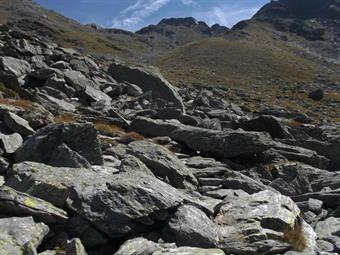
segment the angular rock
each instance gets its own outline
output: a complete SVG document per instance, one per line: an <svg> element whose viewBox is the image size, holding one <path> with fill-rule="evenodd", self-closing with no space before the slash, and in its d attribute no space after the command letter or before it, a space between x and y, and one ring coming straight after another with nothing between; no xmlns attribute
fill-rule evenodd
<svg viewBox="0 0 340 255"><path fill-rule="evenodd" d="M337 172L331 172L324 170L318 169L305 164L299 163L287 162L289 163L275 164L274 167L276 170L276 179L269 185L278 190L283 194L291 196L298 195L311 192L316 192L320 191L325 187L329 187L333 189L337 189L340 188L340 174Z"/></svg>
<svg viewBox="0 0 340 255"><path fill-rule="evenodd" d="M67 243L66 249L65 251L67 255L87 255L87 253L80 239L79 238L75 238L71 240Z"/></svg>
<svg viewBox="0 0 340 255"><path fill-rule="evenodd" d="M148 141L136 141L129 144L127 151L129 153L140 159L155 175L164 178L168 178L170 182L174 187L181 188L191 188L196 185L197 185L197 181L190 170L171 152L162 146Z"/></svg>
<svg viewBox="0 0 340 255"><path fill-rule="evenodd" d="M28 112L27 110L21 114L21 117L28 121L30 126L34 129L38 129L50 124L54 123L54 117L52 113L47 110L41 105L37 103L32 103L32 105Z"/></svg>
<svg viewBox="0 0 340 255"><path fill-rule="evenodd" d="M216 245L219 240L218 234L217 227L202 211L193 206L185 205L177 209L176 213L172 216L163 231L169 241L174 242L178 245L184 246L188 246L206 248L211 248L216 247Z"/></svg>
<svg viewBox="0 0 340 255"><path fill-rule="evenodd" d="M0 186L0 214L7 214L13 216L33 216L35 220L41 221L47 223L54 223L64 221L68 218L66 212L41 199L36 198L21 192L15 190L9 187L5 186Z"/></svg>
<svg viewBox="0 0 340 255"><path fill-rule="evenodd" d="M316 226L315 231L316 232L319 239L326 239L332 236L336 236L340 237L340 218L331 217L329 218L328 218L323 221L319 221Z"/></svg>
<svg viewBox="0 0 340 255"><path fill-rule="evenodd" d="M74 166L74 162L70 161L72 153L67 153L66 155L69 160L60 162L56 162L53 157L61 153L59 146L63 144L67 145L70 149L86 159L90 164L97 165L103 164L100 144L97 138L97 131L92 124L88 123L81 124L73 123L66 123L64 124L53 124L41 129L33 135L28 138L24 143L23 146L16 151L16 162L27 161L41 162L46 164L51 163L55 163L59 166ZM78 156L78 163L79 161L83 166L86 162ZM70 152L67 148L66 150ZM70 163L70 165L66 164Z"/></svg>
<svg viewBox="0 0 340 255"><path fill-rule="evenodd" d="M159 244L140 237L141 238L136 238L126 241L114 255L226 255L223 251L219 249L206 249L191 247L181 247L177 248L175 244L166 244L161 243Z"/></svg>
<svg viewBox="0 0 340 255"><path fill-rule="evenodd" d="M289 198L280 194L267 190L249 196L233 197L225 199L216 209L217 213L215 218L215 222L220 225L221 242L220 246L226 253L245 254L250 254L258 252L265 254L269 253L269 251L278 253L287 250L288 244L278 240L283 240L283 232L287 229L294 229L297 217L300 213L299 209L293 201Z"/></svg>
<svg viewBox="0 0 340 255"><path fill-rule="evenodd" d="M66 225L66 230L70 235L79 237L82 241L82 242L85 246L90 248L93 247L106 244L109 240L101 233L92 226L90 222L83 219L80 216L76 215L69 220Z"/></svg>
<svg viewBox="0 0 340 255"><path fill-rule="evenodd" d="M23 141L23 139L19 133L13 133L15 134L8 135L0 134L0 140L1 146L6 154L10 154L15 153L16 150L22 145Z"/></svg>
<svg viewBox="0 0 340 255"><path fill-rule="evenodd" d="M18 59L11 57L0 57L0 69L7 73L16 76L14 77L19 77L25 74L31 70L31 67L29 63L24 60Z"/></svg>
<svg viewBox="0 0 340 255"><path fill-rule="evenodd" d="M40 103L50 111L53 112L58 112L62 111L69 112L74 112L76 111L76 107L72 104L54 97L46 94L44 93L38 92L37 95L40 102Z"/></svg>
<svg viewBox="0 0 340 255"><path fill-rule="evenodd" d="M311 91L308 96L310 96L308 97L315 101L321 101L324 97L324 91L321 89L317 89L312 91Z"/></svg>
<svg viewBox="0 0 340 255"><path fill-rule="evenodd" d="M159 98L172 103L179 108L184 112L184 106L181 98L177 92L168 81L166 81L162 75L155 69L148 68L140 66L129 66L118 62L116 63L112 63L109 68L108 72L113 78L119 82L127 81L127 82L138 85L144 92L152 91L153 98Z"/></svg>
<svg viewBox="0 0 340 255"><path fill-rule="evenodd" d="M29 162L22 162L13 166L8 175L7 185L21 191L50 202L56 206L62 208L66 205L68 209L79 215L91 223L95 228L113 238L128 235L142 230L147 226L151 226L158 220L165 220L162 216L162 212L176 208L183 200L183 195L174 188L152 176L140 172L115 174L95 171L91 169L61 168L56 168L39 163Z"/></svg>
<svg viewBox="0 0 340 255"><path fill-rule="evenodd" d="M11 112L7 112L4 117L4 120L9 129L10 129L14 132L18 132L20 134L24 136L28 136L34 134L35 132L29 125L28 121Z"/></svg>
<svg viewBox="0 0 340 255"><path fill-rule="evenodd" d="M21 218L17 217L10 218L0 218L0 254L20 255L25 254L32 254L24 252L35 252L36 255L36 249L42 240L49 230L48 226L42 223L35 223L32 217L25 217ZM30 246L29 251L27 250L27 246Z"/></svg>
<svg viewBox="0 0 340 255"><path fill-rule="evenodd" d="M57 167L62 167L64 166L78 168L91 168L91 164L82 156L68 147L66 144L62 143L62 144L58 145L53 152L50 159L49 160L48 164Z"/></svg>
<svg viewBox="0 0 340 255"><path fill-rule="evenodd" d="M237 127L239 127L247 131L256 131L261 132L265 131L269 133L270 134L272 138L278 138L282 139L286 138L289 139L293 138L293 137L288 130L288 128L277 118L273 116L266 115L262 115L258 117L250 120L245 120L241 121L241 120L237 123Z"/></svg>
<svg viewBox="0 0 340 255"><path fill-rule="evenodd" d="M154 120L143 117L137 117L131 125L131 129L144 135L153 137L158 136L168 136L176 141L184 144L189 148L203 152L212 155L222 157L231 158L241 156L246 156L262 152L269 148L272 142L269 136L263 133L230 130L224 131L219 131L187 126L174 121L166 121Z"/></svg>
<svg viewBox="0 0 340 255"><path fill-rule="evenodd" d="M272 151L275 151L279 153L283 156L292 161L299 161L312 166L323 169L328 169L330 161L330 160L325 157L318 154L317 152L307 149L301 147L284 144L279 142L275 142L272 147L273 147Z"/></svg>
<svg viewBox="0 0 340 255"><path fill-rule="evenodd" d="M120 166L119 165L119 170L122 172L128 172L141 171L149 175L154 176L153 172L140 160L138 158L128 154L122 159Z"/></svg>

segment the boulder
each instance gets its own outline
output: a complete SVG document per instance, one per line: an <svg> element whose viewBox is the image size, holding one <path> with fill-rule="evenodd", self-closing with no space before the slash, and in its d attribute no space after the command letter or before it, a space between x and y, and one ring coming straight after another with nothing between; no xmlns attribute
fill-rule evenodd
<svg viewBox="0 0 340 255"><path fill-rule="evenodd" d="M193 206L189 205L185 205L177 209L176 213L170 218L166 227L162 230L166 236L168 241L174 242L178 245L184 246L188 246L204 248L214 248L219 240L218 234L217 227L207 216L207 215L197 208Z"/></svg>
<svg viewBox="0 0 340 255"><path fill-rule="evenodd" d="M35 223L32 217L13 217L9 218L0 218L0 254L22 255L23 254L37 254L36 249L42 241L44 237L49 231L48 226L43 223Z"/></svg>
<svg viewBox="0 0 340 255"><path fill-rule="evenodd" d="M153 242L141 237L129 240L122 244L120 248L114 255L199 255L226 255L223 251L219 249L205 249L193 247L179 247L177 248L175 244L157 243Z"/></svg>
<svg viewBox="0 0 340 255"><path fill-rule="evenodd" d="M76 107L72 104L65 101L46 94L44 93L38 92L37 95L39 101L45 108L54 113L60 112L61 111L70 112L74 112L76 111Z"/></svg>
<svg viewBox="0 0 340 255"><path fill-rule="evenodd" d="M19 77L27 73L31 70L31 67L29 63L24 60L18 59L11 57L0 57L0 69L6 73L10 75L12 75L16 77Z"/></svg>
<svg viewBox="0 0 340 255"><path fill-rule="evenodd" d="M124 173L114 174L104 171L96 171L91 169L63 168L56 168L39 163L29 162L24 162L14 165L8 174L7 185L20 191L45 200L61 208L66 207L75 214L90 222L96 229L112 238L135 234L151 226L161 220L165 220L164 215L167 215L167 211L175 209L183 200L183 195L174 188L156 178L138 171L131 173Z"/></svg>
<svg viewBox="0 0 340 255"><path fill-rule="evenodd" d="M34 129L38 129L43 127L49 124L54 123L54 118L53 114L46 109L41 105L37 103L32 103L32 104L31 108L27 111L26 111L21 114L21 117L28 121L29 125Z"/></svg>
<svg viewBox="0 0 340 255"><path fill-rule="evenodd" d="M28 136L34 134L35 132L29 125L28 121L27 121L14 113L10 112L7 112L4 116L4 120L9 129L10 129L14 132L18 132L20 134L24 136Z"/></svg>
<svg viewBox="0 0 340 255"><path fill-rule="evenodd" d="M302 163L296 162L286 162L288 163L275 164L273 166L275 170L275 180L268 185L279 191L284 195L293 196L300 195L306 193L313 192L317 192L321 191L325 187L329 187L333 189L337 189L340 188L340 176L339 172L331 172L313 167Z"/></svg>
<svg viewBox="0 0 340 255"><path fill-rule="evenodd" d="M68 233L72 236L76 236L80 238L85 246L89 248L94 247L101 245L105 245L108 241L108 240L104 235L94 228L90 222L86 220L84 220L81 216L77 215L68 220L66 224L65 223L67 233Z"/></svg>
<svg viewBox="0 0 340 255"><path fill-rule="evenodd" d="M79 238L75 238L67 242L66 248L65 251L67 255L87 255L87 253L80 239Z"/></svg>
<svg viewBox="0 0 340 255"><path fill-rule="evenodd" d="M299 161L312 166L323 169L328 169L330 162L330 160L324 156L319 155L316 151L311 150L304 148L296 146L289 145L278 142L274 142L272 146L272 151L277 152L286 158L291 161Z"/></svg>
<svg viewBox="0 0 340 255"><path fill-rule="evenodd" d="M282 195L268 190L266 190L247 196L243 195L239 197L227 197L220 205L216 207L216 213L215 221L220 227L221 241L219 247L229 254L256 254L260 252L263 254L279 253L288 249L290 245L280 240L284 240L284 231L296 228L296 221L300 213L300 211L296 204L288 197Z"/></svg>
<svg viewBox="0 0 340 255"><path fill-rule="evenodd" d="M80 166L75 162L77 162L84 166L88 165L84 159L86 159L90 164L97 165L101 165L103 161L100 144L97 138L97 131L92 124L88 123L79 124L77 123L67 123L63 124L52 124L41 129L25 141L21 148L17 149L15 160L16 162L27 161L32 161L61 166L69 167ZM76 158L72 159L76 154Z"/></svg>
<svg viewBox="0 0 340 255"><path fill-rule="evenodd" d="M173 153L162 146L148 141L136 141L129 144L127 152L138 158L157 176L164 178L168 178L170 182L174 187L181 188L191 188L197 184L197 180L192 174L192 173Z"/></svg>
<svg viewBox="0 0 340 255"><path fill-rule="evenodd" d="M180 143L185 144L188 148L206 153L214 156L230 158L242 156L247 156L262 152L269 148L272 143L272 141L270 137L264 133L254 132L250 132L239 130L231 130L219 131L200 128L184 125L175 121L168 121L154 120L143 117L138 117L131 123L131 129L146 136L156 137L157 136L168 136Z"/></svg>
<svg viewBox="0 0 340 255"><path fill-rule="evenodd" d="M23 143L23 139L20 134L16 133L12 133L14 134L8 135L0 134L0 140L1 146L4 151L6 154L10 154L15 153L15 152L22 144Z"/></svg>
<svg viewBox="0 0 340 255"><path fill-rule="evenodd" d="M293 138L293 137L288 130L288 128L277 118L273 116L266 115L262 115L258 117L250 120L241 120L235 125L238 127L244 129L242 130L251 131L255 131L262 132L266 131L270 134L272 138L274 138L285 139L283 138L289 139Z"/></svg>
<svg viewBox="0 0 340 255"><path fill-rule="evenodd" d="M0 186L0 214L7 214L13 216L33 216L33 218L39 221L46 223L53 223L65 221L68 217L66 212L41 199L36 198L21 192L15 190L9 187L5 186Z"/></svg>
<svg viewBox="0 0 340 255"><path fill-rule="evenodd" d="M112 63L108 70L108 72L113 78L119 82L126 81L130 83L135 84L141 88L145 92L152 91L152 96L155 98L159 98L172 103L176 107L180 108L184 113L184 106L181 98L175 89L155 68L149 68L141 66L129 66L122 63Z"/></svg>
<svg viewBox="0 0 340 255"><path fill-rule="evenodd" d="M81 100L88 103L95 102L103 101L106 104L110 104L111 100L111 98L107 95L98 89L98 85L93 81L89 79L84 75L81 72L77 71L69 70L64 73L66 82L72 87L76 90L77 93Z"/></svg>
<svg viewBox="0 0 340 255"><path fill-rule="evenodd" d="M325 221L320 221L316 224L315 231L319 239L326 239L331 237L332 236L336 236L340 237L340 218L331 217L324 220Z"/></svg>
<svg viewBox="0 0 340 255"><path fill-rule="evenodd" d="M309 98L310 98L315 101L321 101L324 97L324 91L321 89L317 89L312 91L308 94Z"/></svg>
<svg viewBox="0 0 340 255"><path fill-rule="evenodd" d="M91 164L82 156L78 153L69 148L65 143L61 143L63 144L58 145L53 152L50 159L49 160L49 165L50 165L58 167L62 167L64 166L78 168L91 168Z"/></svg>

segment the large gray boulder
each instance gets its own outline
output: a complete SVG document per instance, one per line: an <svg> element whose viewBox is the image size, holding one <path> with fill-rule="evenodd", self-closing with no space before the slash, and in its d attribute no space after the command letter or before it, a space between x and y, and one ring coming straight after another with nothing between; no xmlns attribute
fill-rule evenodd
<svg viewBox="0 0 340 255"><path fill-rule="evenodd" d="M35 132L30 126L27 120L24 119L14 113L10 112L7 112L4 116L4 121L8 127L10 129L14 132L18 132L20 134L24 136L28 136L34 134Z"/></svg>
<svg viewBox="0 0 340 255"><path fill-rule="evenodd" d="M205 249L193 247L179 247L177 248L175 244L161 243L156 243L141 237L129 240L122 244L120 248L114 255L226 255L223 251L219 249Z"/></svg>
<svg viewBox="0 0 340 255"><path fill-rule="evenodd" d="M65 124L52 124L41 129L25 141L22 147L17 150L15 160L16 162L29 161L39 162L52 165L70 167L78 166L80 161L84 167L87 163L83 160L86 159L90 164L97 165L101 165L103 162L100 144L97 138L97 131L92 124L88 123L78 124L80 123L67 123ZM73 156L77 154L77 158ZM67 146L62 146L63 144Z"/></svg>
<svg viewBox="0 0 340 255"><path fill-rule="evenodd" d="M272 138L289 139L293 138L293 137L288 130L288 128L283 124L279 118L273 116L267 115L262 115L258 117L250 120L241 120L235 125L238 127L243 129L247 131L256 131L261 132L265 131L269 133L270 134Z"/></svg>
<svg viewBox="0 0 340 255"><path fill-rule="evenodd" d="M258 254L256 253L266 254L279 253L288 249L290 244L284 241L284 232L295 228L300 211L296 204L290 198L274 192L267 190L250 195L243 195L239 197L227 197L220 205L216 207L216 213L215 222L220 225L220 231L221 239L220 246L226 253L241 254Z"/></svg>
<svg viewBox="0 0 340 255"><path fill-rule="evenodd" d="M69 70L64 73L65 79L68 85L74 88L76 91L81 100L83 100L89 103L93 102L97 102L101 101L105 104L110 104L111 100L111 98L100 90L95 82L88 78L80 72L78 71Z"/></svg>
<svg viewBox="0 0 340 255"><path fill-rule="evenodd" d="M63 168L56 168L39 163L29 162L23 162L14 165L8 174L6 185L31 195L45 200L61 208L66 207L73 212L90 222L95 228L113 238L128 235L141 230L147 226L152 226L156 221L165 220L164 216L168 215L167 211L176 208L183 201L182 194L174 188L152 176L139 171L132 173L113 174L106 171L96 171L91 169Z"/></svg>
<svg viewBox="0 0 340 255"><path fill-rule="evenodd" d="M36 198L21 192L15 190L9 187L5 186L0 186L0 213L5 214L19 216L33 216L36 220L41 221L47 223L52 223L64 221L68 218L66 212L41 199Z"/></svg>
<svg viewBox="0 0 340 255"><path fill-rule="evenodd" d="M286 158L291 161L299 161L312 166L323 169L328 169L330 162L330 160L324 156L319 155L317 152L312 150L296 146L289 145L278 142L274 142L272 147L274 152L275 151L279 153Z"/></svg>
<svg viewBox="0 0 340 255"><path fill-rule="evenodd" d="M339 218L332 217L328 218L323 221L319 221L316 226L315 231L316 232L319 239L326 239L332 237L330 236L335 236L340 237L340 218Z"/></svg>
<svg viewBox="0 0 340 255"><path fill-rule="evenodd" d="M36 249L42 241L44 237L49 231L48 226L43 223L35 223L32 217L14 217L10 218L0 218L0 254L13 255L33 254L37 254Z"/></svg>
<svg viewBox="0 0 340 255"><path fill-rule="evenodd" d="M23 139L20 134L16 133L14 133L9 135L1 134L0 132L0 143L5 153L10 154L14 153L22 144L23 143Z"/></svg>
<svg viewBox="0 0 340 255"><path fill-rule="evenodd" d="M136 141L129 144L127 151L129 153L140 159L155 175L164 178L168 178L173 186L179 188L191 188L197 184L197 180L193 175L189 168L188 168L169 150L162 146L149 141Z"/></svg>
<svg viewBox="0 0 340 255"><path fill-rule="evenodd" d="M31 70L31 66L30 65L27 61L7 56L8 57L0 57L0 69L6 73L12 75L16 77L19 77L27 73Z"/></svg>
<svg viewBox="0 0 340 255"><path fill-rule="evenodd" d="M219 240L218 232L217 227L207 216L207 215L197 208L193 206L189 205L184 205L177 210L175 214L171 217L167 225L163 231L166 236L168 241L174 242L178 245L184 246L188 246L206 248L211 248L216 247Z"/></svg>
<svg viewBox="0 0 340 255"><path fill-rule="evenodd" d="M276 179L268 185L279 191L283 194L289 196L294 196L312 192L317 192L321 191L325 187L329 187L333 189L340 189L340 176L339 172L331 172L313 167L302 163L296 162L288 162L274 165L273 166L275 169L276 175L275 173Z"/></svg>
<svg viewBox="0 0 340 255"><path fill-rule="evenodd" d="M131 129L144 135L153 137L160 136L168 136L176 141L184 144L189 148L215 156L230 158L241 156L246 156L262 152L269 148L272 142L270 136L264 133L256 132L250 132L239 130L228 130L222 131L212 130L183 125L175 121L168 121L154 120L143 117L137 117L131 125Z"/></svg>
<svg viewBox="0 0 340 255"><path fill-rule="evenodd" d="M143 92L152 91L153 98L159 98L172 103L176 107L180 109L184 112L184 106L181 98L173 86L163 77L159 71L154 68L149 67L149 68L141 66L131 66L121 63L116 62L112 63L108 70L108 72L113 78L119 82L125 81L134 84L138 85L143 91Z"/></svg>

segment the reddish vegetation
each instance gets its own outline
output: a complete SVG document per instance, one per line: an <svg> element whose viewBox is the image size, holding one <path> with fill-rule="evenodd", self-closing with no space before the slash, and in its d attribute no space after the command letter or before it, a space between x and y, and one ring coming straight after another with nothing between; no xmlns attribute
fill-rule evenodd
<svg viewBox="0 0 340 255"><path fill-rule="evenodd" d="M124 130L121 128L113 124L106 122L97 122L93 124L99 132L104 135L111 136L120 136L124 134L125 134Z"/></svg>
<svg viewBox="0 0 340 255"><path fill-rule="evenodd" d="M19 100L9 99L0 99L0 104L2 104L14 106L22 108L25 110L30 110L32 107L33 102L28 100L18 99Z"/></svg>
<svg viewBox="0 0 340 255"><path fill-rule="evenodd" d="M75 115L71 113L62 113L55 117L55 119L54 119L56 123L71 123L75 122Z"/></svg>

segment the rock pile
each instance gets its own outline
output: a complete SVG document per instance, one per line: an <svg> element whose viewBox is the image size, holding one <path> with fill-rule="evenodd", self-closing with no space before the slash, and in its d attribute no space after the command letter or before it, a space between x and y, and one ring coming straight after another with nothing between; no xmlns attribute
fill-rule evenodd
<svg viewBox="0 0 340 255"><path fill-rule="evenodd" d="M224 100L229 90L222 88L174 88L157 70L115 62L105 69L107 63L38 38L33 38L21 31L2 25L0 31L0 91L0 254L26 255L30 254L103 255L145 255L302 254L339 254L340 247L340 126L309 124L296 121L296 117L282 110L278 115L274 108L257 114Z"/></svg>

